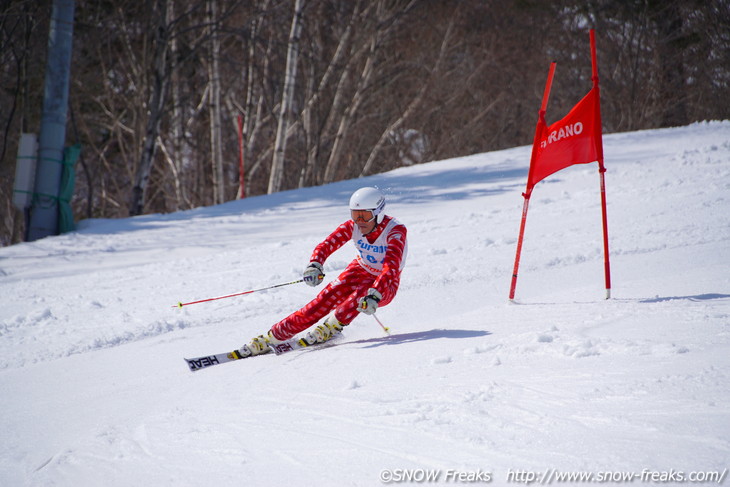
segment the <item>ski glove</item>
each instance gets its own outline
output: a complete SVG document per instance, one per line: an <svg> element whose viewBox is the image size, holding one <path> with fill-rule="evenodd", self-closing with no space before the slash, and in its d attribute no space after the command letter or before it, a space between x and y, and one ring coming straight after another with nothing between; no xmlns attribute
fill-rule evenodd
<svg viewBox="0 0 730 487"><path fill-rule="evenodd" d="M378 307L378 303L381 301L382 297L381 293L374 288L370 288L367 295L358 299L358 305L357 310L368 315L371 315L375 313Z"/></svg>
<svg viewBox="0 0 730 487"><path fill-rule="evenodd" d="M318 286L322 282L324 277L323 268L321 264L317 262L310 262L306 269L304 270L303 275L303 281L308 285L313 287Z"/></svg>

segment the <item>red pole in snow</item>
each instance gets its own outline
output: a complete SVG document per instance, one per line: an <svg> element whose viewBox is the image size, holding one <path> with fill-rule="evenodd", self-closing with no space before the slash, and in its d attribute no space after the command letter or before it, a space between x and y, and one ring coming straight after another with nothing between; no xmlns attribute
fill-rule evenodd
<svg viewBox="0 0 730 487"><path fill-rule="evenodd" d="M602 142L602 130L601 135L596 141L597 147L599 169L602 216L604 255L604 264L606 295L606 299L610 299L611 284L610 273L609 245L608 238L607 211L605 181L605 170ZM592 75L593 87L596 91L596 108L595 110L596 122L595 126L602 129L600 107L600 97L595 38L595 32L592 28L590 31L590 43L592 63Z"/></svg>
<svg viewBox="0 0 730 487"><path fill-rule="evenodd" d="M523 192L524 199L521 223L520 228L515 259L509 297L510 300L514 299L516 288L517 278L522 246L524 231L526 223L527 214L529 203L529 195Z"/></svg>
<svg viewBox="0 0 730 487"><path fill-rule="evenodd" d="M529 200L533 188L530 184L531 179L528 174L528 181L525 194L523 193L524 200L522 216L514 266L513 271L509 296L510 300L514 299L516 288L517 278L523 240L524 232L529 204ZM542 131L542 127L545 126L545 115L551 89L552 82L556 66L556 62L552 62L550 66L549 72L543 96L534 138L530 164L530 173L532 172L537 148Z"/></svg>

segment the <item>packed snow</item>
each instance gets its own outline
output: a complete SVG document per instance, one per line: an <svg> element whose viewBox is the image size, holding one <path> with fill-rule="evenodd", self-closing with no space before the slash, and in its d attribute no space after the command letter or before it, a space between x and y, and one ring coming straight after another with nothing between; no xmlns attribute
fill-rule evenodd
<svg viewBox="0 0 730 487"><path fill-rule="evenodd" d="M730 460L730 121L604 136L612 292L606 301L598 164L572 166L539 183L531 197L515 301L508 300L531 147L522 147L403 168L379 175L171 214L81 222L76 232L0 249L0 486L139 486L143 485L370 486L392 483L490 484L557 483L568 472L618 484L621 477L637 484L699 480L706 484L728 483ZM314 297L319 290L300 284L178 308L177 303L236 293L299 279L314 246L350 215L346 204L354 189L375 184L389 197L386 211L408 226L409 254L398 298L376 314L392 333L387 337L373 317L359 316L333 347L251 358L191 372L182 358L232 351ZM356 253L349 243L325 262L326 281L335 278Z"/></svg>

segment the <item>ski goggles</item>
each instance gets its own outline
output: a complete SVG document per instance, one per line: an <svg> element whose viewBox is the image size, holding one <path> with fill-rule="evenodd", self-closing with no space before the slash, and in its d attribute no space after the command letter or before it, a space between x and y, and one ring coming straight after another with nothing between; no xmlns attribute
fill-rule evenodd
<svg viewBox="0 0 730 487"><path fill-rule="evenodd" d="M363 221L367 223L371 222L375 220L376 216L371 210L351 210L351 219L355 222L359 221Z"/></svg>

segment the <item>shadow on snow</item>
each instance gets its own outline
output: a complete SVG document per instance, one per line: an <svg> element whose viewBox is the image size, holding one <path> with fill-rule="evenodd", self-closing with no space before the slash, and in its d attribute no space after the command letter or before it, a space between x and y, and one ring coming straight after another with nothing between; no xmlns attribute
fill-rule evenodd
<svg viewBox="0 0 730 487"><path fill-rule="evenodd" d="M646 299L639 301L642 303L655 303L676 300L703 301L707 300L720 299L730 298L730 294L709 293L705 294L696 295L688 296L684 296L658 297Z"/></svg>
<svg viewBox="0 0 730 487"><path fill-rule="evenodd" d="M490 335L490 332L481 330L457 330L436 329L425 331L392 335L384 337L366 339L347 342L349 344L363 344L368 346L360 348L372 348L387 345L393 345L445 338L450 339L461 339L481 337Z"/></svg>

